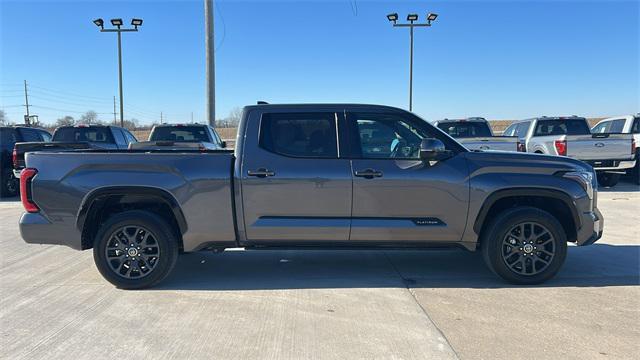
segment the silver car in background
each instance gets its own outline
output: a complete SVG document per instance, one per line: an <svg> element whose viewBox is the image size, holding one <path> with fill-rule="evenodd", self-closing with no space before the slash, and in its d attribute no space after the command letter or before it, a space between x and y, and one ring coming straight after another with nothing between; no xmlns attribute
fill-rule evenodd
<svg viewBox="0 0 640 360"><path fill-rule="evenodd" d="M486 119L481 117L471 117L464 119L445 119L433 122L434 125L448 134L470 150L487 150L510 151L520 151L522 146L519 142L517 136L494 136L490 125Z"/></svg>
<svg viewBox="0 0 640 360"><path fill-rule="evenodd" d="M213 127L203 124L163 124L154 126L149 136L149 141L145 141L131 144L129 149L134 150L217 150L225 148L226 144L220 137Z"/></svg>

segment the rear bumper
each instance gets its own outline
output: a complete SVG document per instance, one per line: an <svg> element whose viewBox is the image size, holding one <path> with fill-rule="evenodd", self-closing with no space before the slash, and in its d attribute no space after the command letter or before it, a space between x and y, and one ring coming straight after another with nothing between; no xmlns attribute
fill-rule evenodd
<svg viewBox="0 0 640 360"><path fill-rule="evenodd" d="M57 223L50 222L46 217L39 213L25 213L20 217L19 226L21 236L26 243L35 244L41 244L62 245L70 247L74 249L81 250L82 248L80 232L73 226L69 226L65 222Z"/></svg>
<svg viewBox="0 0 640 360"><path fill-rule="evenodd" d="M636 162L635 160L609 160L603 161L589 160L584 161L589 164L597 171L620 171L622 172L635 166Z"/></svg>
<svg viewBox="0 0 640 360"><path fill-rule="evenodd" d="M598 208L594 208L593 211L585 212L581 214L582 225L578 232L577 241L577 245L582 246L590 245L594 243L602 237L604 224L604 220Z"/></svg>

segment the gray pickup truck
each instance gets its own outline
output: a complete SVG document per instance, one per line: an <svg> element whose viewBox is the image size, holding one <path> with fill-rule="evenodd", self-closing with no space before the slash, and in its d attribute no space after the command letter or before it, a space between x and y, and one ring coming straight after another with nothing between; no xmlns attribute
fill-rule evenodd
<svg viewBox="0 0 640 360"><path fill-rule="evenodd" d="M485 118L479 117L471 117L463 119L445 119L436 121L433 124L454 138L460 143L470 150L485 150L508 151L520 151L523 147L517 136L494 136L493 132L489 123Z"/></svg>
<svg viewBox="0 0 640 360"><path fill-rule="evenodd" d="M234 151L221 150L200 152L95 150L75 152L29 152L21 178L22 202L26 210L20 220L21 237L28 243L65 245L78 250L92 249L97 267L106 279L120 288L144 288L158 283L169 274L179 253L240 247L248 249L296 248L348 248L405 249L452 246L481 252L489 268L508 282L534 285L555 276L566 258L568 242L589 246L602 236L603 219L597 207L597 186L592 166L570 158L508 152L470 152L445 133L411 113L395 108L375 105L311 104L307 105L258 105L245 107Z"/></svg>
<svg viewBox="0 0 640 360"><path fill-rule="evenodd" d="M564 117L543 117L524 120L515 122L506 129L504 134L518 136L524 145L523 151L540 154L567 156L589 163L596 170L598 183L605 187L616 186L621 174L635 166L635 143L631 134L592 133L585 118L576 116Z"/></svg>

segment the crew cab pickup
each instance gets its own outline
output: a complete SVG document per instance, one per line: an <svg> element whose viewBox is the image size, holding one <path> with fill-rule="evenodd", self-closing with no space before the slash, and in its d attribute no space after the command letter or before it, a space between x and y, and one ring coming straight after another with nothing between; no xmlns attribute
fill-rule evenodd
<svg viewBox="0 0 640 360"><path fill-rule="evenodd" d="M226 143L221 139L213 127L201 124L163 124L154 126L149 137L149 141L144 141L131 144L129 148L139 150L160 150L164 149L171 150L218 150L226 147Z"/></svg>
<svg viewBox="0 0 640 360"><path fill-rule="evenodd" d="M635 143L632 135L628 134L591 133L587 120L582 117L570 116L572 117L542 117L524 120L515 122L504 131L505 135L517 135L525 146L525 151L540 154L557 155L566 156L584 161L594 167L597 172L599 184L607 187L614 186L619 180L619 174L635 166Z"/></svg>
<svg viewBox="0 0 640 360"><path fill-rule="evenodd" d="M614 134L618 133L629 134L633 137L635 152L635 166L626 170L631 175L633 180L636 184L640 184L640 147L637 146L640 144L640 113L635 115L623 115L604 119L597 123L591 130L593 134Z"/></svg>
<svg viewBox="0 0 640 360"><path fill-rule="evenodd" d="M494 136L490 126L487 120L481 117L473 117L464 119L445 119L434 122L434 125L450 135L463 145L470 150L487 150L510 151L519 151L521 147L517 136Z"/></svg>
<svg viewBox="0 0 640 360"><path fill-rule="evenodd" d="M471 152L443 132L410 112L386 106L341 104L304 104L300 105L257 105L244 108L234 151L143 151L97 150L69 152L34 152L26 154L27 167L21 175L23 214L19 222L22 238L29 243L65 245L78 250L92 249L97 267L106 279L120 288L142 288L152 286L166 277L176 263L177 254L208 249L218 251L228 248L263 249L284 248L331 249L406 249L452 246L481 251L488 267L505 280L517 284L537 284L556 275L567 255L567 241L586 246L601 238L604 220L597 207L597 185L592 167L575 159L510 152Z"/></svg>
<svg viewBox="0 0 640 360"><path fill-rule="evenodd" d="M138 141L127 129L115 126L93 125L76 125L74 126L64 126L60 127L55 130L50 142L19 142L15 144L13 154L13 171L16 178L20 178L20 173L24 166L24 153L42 150L66 150L89 149L127 149L130 144Z"/></svg>
<svg viewBox="0 0 640 360"><path fill-rule="evenodd" d="M51 140L51 134L42 129L22 126L1 126L0 131L0 197L12 197L17 195L19 184L19 176L14 176L12 165L13 161L12 158L15 158L14 146L16 142L33 141L39 141L46 142Z"/></svg>

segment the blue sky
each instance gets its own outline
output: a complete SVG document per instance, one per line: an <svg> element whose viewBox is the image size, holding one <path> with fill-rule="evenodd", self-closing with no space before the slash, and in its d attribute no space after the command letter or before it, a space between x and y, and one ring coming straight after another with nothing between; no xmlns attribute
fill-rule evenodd
<svg viewBox="0 0 640 360"><path fill-rule="evenodd" d="M640 111L640 1L581 1L445 1L447 2L347 1L218 1L216 7L216 30L217 118L225 117L232 108L265 100L271 102L364 102L408 108L408 29L392 28L384 15L397 11L403 19L409 12L440 14L433 27L415 30L414 86L414 112L430 120L446 117L483 116L493 119L514 119L540 115L563 115L606 116ZM113 119L113 96L117 94L116 34L100 33L91 20L98 17L106 19L140 17L145 21L139 33L123 34L125 118L134 117L144 124L159 120L161 110L170 122L188 121L192 111L197 122L203 120L205 110L203 1L77 1L73 2L0 0L0 106L12 121L20 121L24 112L21 88L24 78L30 83L32 113L38 113L41 121L51 122L64 115L78 116L87 109L97 111L103 120Z"/></svg>

